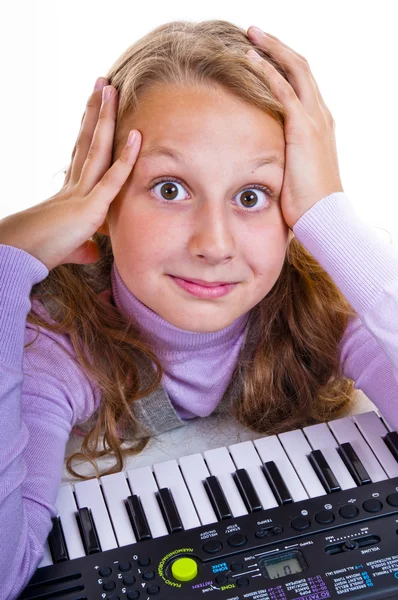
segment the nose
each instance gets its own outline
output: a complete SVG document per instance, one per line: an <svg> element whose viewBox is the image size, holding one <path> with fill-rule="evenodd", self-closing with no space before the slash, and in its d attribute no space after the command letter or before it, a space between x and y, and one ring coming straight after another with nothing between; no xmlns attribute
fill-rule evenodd
<svg viewBox="0 0 398 600"><path fill-rule="evenodd" d="M189 242L189 249L192 256L200 258L212 264L221 263L232 259L236 254L236 238L233 226L231 213L222 206L218 206L215 202L209 202L202 206L195 215Z"/></svg>

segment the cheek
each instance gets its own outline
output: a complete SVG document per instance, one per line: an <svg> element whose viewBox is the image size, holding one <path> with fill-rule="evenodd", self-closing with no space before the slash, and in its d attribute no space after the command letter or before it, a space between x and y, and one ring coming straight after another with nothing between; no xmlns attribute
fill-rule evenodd
<svg viewBox="0 0 398 600"><path fill-rule="evenodd" d="M276 281L281 271L285 259L288 234L288 228L284 223L280 222L279 223L269 224L253 233L244 246L244 259L246 263L250 265L251 269L261 280L268 281L272 279Z"/></svg>
<svg viewBox="0 0 398 600"><path fill-rule="evenodd" d="M152 273L155 266L167 266L167 261L173 256L175 252L181 249L181 238L176 230L177 226L173 227L162 218L156 218L154 214L148 214L148 211L140 211L138 207L133 210L125 210L120 213L117 226L114 232L120 260L129 265L136 277L148 277L148 273Z"/></svg>

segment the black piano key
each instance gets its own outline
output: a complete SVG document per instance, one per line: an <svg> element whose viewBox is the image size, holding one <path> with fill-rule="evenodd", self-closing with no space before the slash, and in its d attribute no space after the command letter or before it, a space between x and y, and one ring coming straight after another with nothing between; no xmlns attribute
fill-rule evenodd
<svg viewBox="0 0 398 600"><path fill-rule="evenodd" d="M142 505L140 498L136 495L130 495L126 501L126 508L134 531L137 541L147 540L152 538L151 532Z"/></svg>
<svg viewBox="0 0 398 600"><path fill-rule="evenodd" d="M398 462L398 433L395 431L391 431L386 434L383 439L391 453L392 453L396 461Z"/></svg>
<svg viewBox="0 0 398 600"><path fill-rule="evenodd" d="M61 523L59 515L51 519L53 524L52 529L48 537L48 541L54 565L56 564L70 560L68 554Z"/></svg>
<svg viewBox="0 0 398 600"><path fill-rule="evenodd" d="M274 495L279 505L289 504L293 502L291 495L274 461L269 461L260 466Z"/></svg>
<svg viewBox="0 0 398 600"><path fill-rule="evenodd" d="M311 452L308 456L309 461L320 480L327 493L335 492L342 490L334 474L322 452L318 449Z"/></svg>
<svg viewBox="0 0 398 600"><path fill-rule="evenodd" d="M250 513L261 510L263 509L261 502L250 478L247 472L244 468L242 468L233 473L233 478L236 484L244 502L247 509Z"/></svg>
<svg viewBox="0 0 398 600"><path fill-rule="evenodd" d="M78 509L76 516L78 524L86 555L97 553L102 551L92 515L91 510L87 507L83 507Z"/></svg>
<svg viewBox="0 0 398 600"><path fill-rule="evenodd" d="M219 521L227 519L232 518L233 515L227 500L220 484L217 477L212 475L206 478L203 482L204 486L209 498L216 515L216 516Z"/></svg>
<svg viewBox="0 0 398 600"><path fill-rule="evenodd" d="M358 486L371 483L370 477L351 444L352 443L346 442L337 447L337 451L341 457L346 466L353 478L355 482Z"/></svg>
<svg viewBox="0 0 398 600"><path fill-rule="evenodd" d="M170 533L174 533L183 530L183 525L179 515L170 489L166 488L161 488L157 493L157 497L162 513L164 519L169 532Z"/></svg>

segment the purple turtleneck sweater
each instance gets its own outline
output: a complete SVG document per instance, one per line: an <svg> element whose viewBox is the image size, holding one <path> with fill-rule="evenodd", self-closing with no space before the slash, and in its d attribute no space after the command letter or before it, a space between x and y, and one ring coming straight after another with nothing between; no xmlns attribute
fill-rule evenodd
<svg viewBox="0 0 398 600"><path fill-rule="evenodd" d="M47 277L48 271L44 264L23 250L0 244L0 422L2 427L0 449L0 600L16 599L28 582L42 559L44 545L52 526L51 518L57 515L55 501L61 480L66 443L73 427L90 419L101 400L99 390L80 369L68 337L42 330L34 345L24 349L24 345L35 337L35 329L25 321L31 306L40 311L41 304L36 300L31 304L30 295L32 286ZM325 197L304 214L293 228L295 236L328 273L359 315L348 326L339 349L342 374L355 381L355 387L362 390L377 407L393 428L398 428L398 252L378 237L373 229L360 220L345 193L339 192ZM209 415L221 400L234 369L245 334L248 314L243 315L228 327L215 333L188 332L174 327L140 302L126 287L114 264L112 272L112 293L117 306L126 315L133 312L140 325L151 337L155 351L168 367L161 384L168 394L142 400L143 415L155 433L182 423L182 419ZM72 353L70 358L56 344L55 339ZM159 412L159 398L166 403Z"/></svg>

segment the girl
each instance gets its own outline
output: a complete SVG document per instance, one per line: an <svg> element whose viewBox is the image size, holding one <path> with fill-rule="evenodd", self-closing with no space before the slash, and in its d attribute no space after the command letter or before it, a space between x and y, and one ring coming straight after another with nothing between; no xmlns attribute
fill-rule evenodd
<svg viewBox="0 0 398 600"><path fill-rule="evenodd" d="M398 427L398 255L355 214L340 180L332 118L305 59L273 36L250 29L248 33L229 22L216 20L199 23L175 22L162 25L134 44L119 58L89 99L62 191L38 205L0 221L0 342L2 449L0 459L0 577L2 598L17 598L39 564L50 529L61 478L66 443L72 430L85 434L81 452L68 458L68 471L81 478L71 467L72 458L94 459L112 452L118 460L104 475L123 470L123 455L141 452L151 436L215 411L231 411L242 424L260 433L276 433L343 416L351 411L356 388L362 389L394 427ZM253 45L258 52L255 61L245 54ZM102 434L103 450L96 450ZM131 448L120 450L126 440Z"/></svg>

